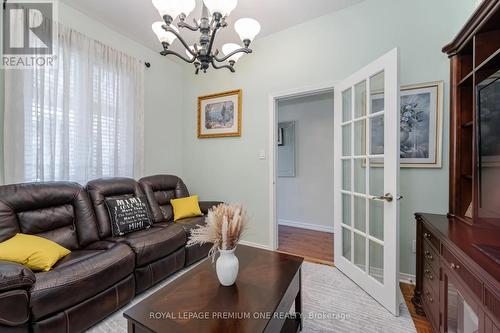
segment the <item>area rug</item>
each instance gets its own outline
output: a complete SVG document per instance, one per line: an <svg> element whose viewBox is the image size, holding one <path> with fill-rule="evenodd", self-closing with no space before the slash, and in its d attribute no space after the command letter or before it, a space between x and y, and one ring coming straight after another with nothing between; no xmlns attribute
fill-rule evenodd
<svg viewBox="0 0 500 333"><path fill-rule="evenodd" d="M370 333L393 333L416 332L411 316L405 303L401 304L399 317L394 317L378 303L338 270L334 267L306 262L303 265L303 275L302 279L303 291L304 333L328 332L351 333L355 332ZM157 286L136 298L131 303L89 330L90 333L127 333L127 324L123 315L124 311L188 271L192 267L174 275Z"/></svg>

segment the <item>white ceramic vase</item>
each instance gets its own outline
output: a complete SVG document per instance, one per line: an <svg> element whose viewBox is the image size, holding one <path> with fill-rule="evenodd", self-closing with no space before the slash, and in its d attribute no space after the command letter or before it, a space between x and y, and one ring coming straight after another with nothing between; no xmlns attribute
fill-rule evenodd
<svg viewBox="0 0 500 333"><path fill-rule="evenodd" d="M236 280L238 274L239 268L239 261L235 254L236 248L230 250L219 250L220 255L216 262L216 270L219 281L223 286L230 286L234 284Z"/></svg>

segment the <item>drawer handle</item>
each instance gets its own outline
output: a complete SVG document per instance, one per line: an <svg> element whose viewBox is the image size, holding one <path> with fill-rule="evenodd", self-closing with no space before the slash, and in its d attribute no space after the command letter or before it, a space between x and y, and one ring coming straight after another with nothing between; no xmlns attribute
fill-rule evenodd
<svg viewBox="0 0 500 333"><path fill-rule="evenodd" d="M431 237L429 233L425 232L424 235L425 238L430 239Z"/></svg>
<svg viewBox="0 0 500 333"><path fill-rule="evenodd" d="M433 302L433 298L431 296L430 292L427 291L426 294L428 299L432 304Z"/></svg>
<svg viewBox="0 0 500 333"><path fill-rule="evenodd" d="M460 269L460 266L458 264L452 263L451 262L450 267L451 269L456 270Z"/></svg>
<svg viewBox="0 0 500 333"><path fill-rule="evenodd" d="M434 259L432 255L429 251L425 251L424 253L427 259L429 259L431 261Z"/></svg>

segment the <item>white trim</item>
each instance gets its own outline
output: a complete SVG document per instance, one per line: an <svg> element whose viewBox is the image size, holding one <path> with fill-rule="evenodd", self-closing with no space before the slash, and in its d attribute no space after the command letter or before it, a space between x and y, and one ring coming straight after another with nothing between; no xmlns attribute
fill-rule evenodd
<svg viewBox="0 0 500 333"><path fill-rule="evenodd" d="M334 227L332 226L327 226L314 224L295 221L283 219L278 219L278 225L282 225L287 226L303 229L310 230L319 231L323 232L334 233Z"/></svg>
<svg viewBox="0 0 500 333"><path fill-rule="evenodd" d="M278 247L278 240L276 208L276 155L277 151L275 143L276 141L276 127L277 129L276 104L277 100L305 96L327 92L333 92L335 86L337 82L326 82L320 84L299 88L292 89L285 91L277 92L269 94L269 139L268 143L269 155L269 220L269 242L271 250L276 250Z"/></svg>
<svg viewBox="0 0 500 333"><path fill-rule="evenodd" d="M400 272L400 282L408 284L415 285L416 280L416 276L414 275Z"/></svg>
<svg viewBox="0 0 500 333"><path fill-rule="evenodd" d="M271 250L271 248L269 246L257 243L246 241L243 240L238 243L242 245L243 245L257 248L267 250Z"/></svg>

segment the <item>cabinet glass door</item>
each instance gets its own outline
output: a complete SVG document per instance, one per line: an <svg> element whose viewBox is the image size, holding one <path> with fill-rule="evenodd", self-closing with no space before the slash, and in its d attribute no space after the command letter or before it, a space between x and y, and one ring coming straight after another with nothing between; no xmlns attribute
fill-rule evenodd
<svg viewBox="0 0 500 333"><path fill-rule="evenodd" d="M479 324L478 315L470 304L466 300L453 283L447 279L447 328L446 332L451 333L475 333L479 332Z"/></svg>

